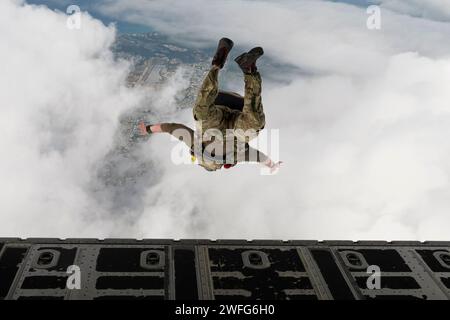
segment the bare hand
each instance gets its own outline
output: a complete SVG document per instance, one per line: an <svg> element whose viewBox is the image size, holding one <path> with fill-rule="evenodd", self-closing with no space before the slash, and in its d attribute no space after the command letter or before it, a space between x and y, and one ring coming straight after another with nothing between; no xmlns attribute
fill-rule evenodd
<svg viewBox="0 0 450 320"><path fill-rule="evenodd" d="M278 161L280 162L274 163L272 162L270 166L269 165L270 171L271 174L277 171L280 167L283 162L282 161Z"/></svg>
<svg viewBox="0 0 450 320"><path fill-rule="evenodd" d="M138 125L139 133L140 135L144 136L148 134L145 123L142 120L141 123L140 121Z"/></svg>

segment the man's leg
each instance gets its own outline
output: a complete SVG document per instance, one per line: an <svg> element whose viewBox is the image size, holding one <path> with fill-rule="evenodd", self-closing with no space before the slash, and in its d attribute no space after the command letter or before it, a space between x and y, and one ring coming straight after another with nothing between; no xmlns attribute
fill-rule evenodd
<svg viewBox="0 0 450 320"><path fill-rule="evenodd" d="M262 87L261 89L262 81L259 72L257 72L250 74L244 74L245 86L244 105L242 113L237 117L235 124L235 129L240 129L245 132L248 130L252 130L256 133L260 130L265 126L265 116L263 108L261 95ZM249 136L250 140L256 136Z"/></svg>
<svg viewBox="0 0 450 320"><path fill-rule="evenodd" d="M237 117L234 128L235 130L235 135L243 141L247 142L257 136L259 130L261 130L265 125L265 115L263 109L261 98L261 76L257 71L256 62L258 58L262 56L265 53L261 47L256 47L249 51L239 56L235 59L244 74L245 86L244 106L241 114ZM242 137L242 130L247 135ZM253 135L250 131L253 131Z"/></svg>
<svg viewBox="0 0 450 320"><path fill-rule="evenodd" d="M194 119L200 121L214 121L214 119L222 119L222 112L214 106L214 102L218 94L218 74L220 69L223 68L229 53L233 46L233 41L227 38L222 38L219 43L212 61L212 66L203 82L202 86L199 91L193 111Z"/></svg>
<svg viewBox="0 0 450 320"><path fill-rule="evenodd" d="M222 112L215 107L214 102L218 94L218 79L219 67L213 65L204 80L197 97L193 110L194 119L199 121L201 120L205 120L221 116L216 113Z"/></svg>

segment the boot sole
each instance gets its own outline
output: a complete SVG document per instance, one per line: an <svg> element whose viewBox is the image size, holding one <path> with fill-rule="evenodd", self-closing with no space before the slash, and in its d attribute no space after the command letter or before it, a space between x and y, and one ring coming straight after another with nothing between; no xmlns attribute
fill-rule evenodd
<svg viewBox="0 0 450 320"><path fill-rule="evenodd" d="M219 41L218 47L217 49L223 48L223 47L227 48L228 52L229 50L230 52L234 45L234 43L231 39L227 38L221 38Z"/></svg>
<svg viewBox="0 0 450 320"><path fill-rule="evenodd" d="M219 68L223 68L224 65L228 57L228 55L232 48L234 44L232 40L227 38L220 38L219 43L214 56L212 64L215 65L219 66Z"/></svg>
<svg viewBox="0 0 450 320"><path fill-rule="evenodd" d="M252 48L249 52L241 54L241 55L236 58L235 57L235 62L239 65L248 66L256 62L257 59L261 57L264 53L263 49L261 47Z"/></svg>

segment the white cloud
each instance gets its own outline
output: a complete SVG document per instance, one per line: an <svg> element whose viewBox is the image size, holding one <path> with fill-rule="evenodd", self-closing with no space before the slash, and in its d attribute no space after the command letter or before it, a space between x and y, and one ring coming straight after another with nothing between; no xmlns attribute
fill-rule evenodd
<svg viewBox="0 0 450 320"><path fill-rule="evenodd" d="M288 83L273 82L264 76L263 96L268 128L280 128L281 158L286 163L277 176L259 176L259 167L243 165L228 171L210 173L193 166L175 166L170 161L171 142L167 136L157 136L129 157L142 157L142 164L154 163L153 181L140 183L136 193L118 188L106 191L105 200L91 191L93 168L104 165L104 154L110 150L118 115L141 102L141 94L123 88L122 83L128 68L112 61L109 48L115 31L84 15L83 28L78 33L65 30L65 17L43 8L19 7L6 0L1 3L0 36L0 60L3 64L0 79L2 108L0 148L6 150L0 159L4 201L0 202L2 235L156 237L326 239L447 239L450 219L447 213L449 206L450 145L447 140L450 132L450 54L450 24L390 12L384 12L381 31L366 30L367 14L363 8L321 1L288 1L276 2L232 0L227 2L206 0L170 1L111 0L99 9L105 14L149 25L180 40L201 45L214 46L219 36L228 35L244 48L263 44L267 56L284 65L292 66ZM175 77L163 94L154 97L157 112L186 83ZM192 125L191 111L186 109L176 114L174 118ZM118 169L127 171L126 160Z"/></svg>
<svg viewBox="0 0 450 320"><path fill-rule="evenodd" d="M450 21L450 2L446 0L380 0L381 4L386 8L405 14L409 14L414 16L438 20L443 21Z"/></svg>
<svg viewBox="0 0 450 320"><path fill-rule="evenodd" d="M367 13L364 9L345 4L313 0L272 2L260 1L233 0L227 2L202 0L184 1L106 0L97 7L102 13L128 21L149 25L182 41L190 41L200 45L206 42L210 45L223 35L229 36L238 44L246 47L260 44L270 49L267 53L272 57L285 63L289 63L313 72L334 72L366 75L384 66L388 57L398 52L417 51L423 54L436 56L448 54L450 46L446 41L450 30L450 25L431 21L415 19L388 11L383 13L381 32L371 31L366 28Z"/></svg>
<svg viewBox="0 0 450 320"><path fill-rule="evenodd" d="M81 30L69 30L66 26L66 17L42 7L23 5L18 1L9 1L0 2L0 67L1 71L0 80L0 148L2 152L0 159L1 194L0 209L1 213L0 233L4 236L81 236L91 234L106 236L114 226L115 221L97 221L96 216L102 214L102 208L95 203L87 188L97 165L111 147L119 113L139 103L140 96L122 86L128 71L128 64L114 62L109 48L115 37L115 30L104 26L86 14L82 16Z"/></svg>
<svg viewBox="0 0 450 320"><path fill-rule="evenodd" d="M154 187L161 196L158 208L164 208L164 219L172 219L170 225L182 220L184 228L173 230L172 234L181 236L257 238L270 237L280 238L423 239L446 239L447 233L441 225L450 225L450 218L442 214L447 206L450 149L445 137L449 135L448 85L450 78L449 44L450 24L403 15L392 11L383 11L381 32L366 30L367 14L364 9L344 4L318 1L292 1L272 2L235 0L226 2L212 1L126 1L112 0L100 9L105 13L129 21L147 24L178 39L212 46L220 36L227 35L240 46L264 45L267 56L277 61L297 67L307 72L297 74L288 85L266 81L263 94L269 128L281 128L281 156L286 164L277 177L260 177L254 168L242 168L216 174L203 173L191 168L175 167L169 163L162 183ZM202 222L195 228L189 227L189 218L195 206L197 214L190 220ZM152 153L165 148L163 142L148 146ZM149 235L165 236L168 232L153 228ZM162 163L169 154L158 154Z"/></svg>

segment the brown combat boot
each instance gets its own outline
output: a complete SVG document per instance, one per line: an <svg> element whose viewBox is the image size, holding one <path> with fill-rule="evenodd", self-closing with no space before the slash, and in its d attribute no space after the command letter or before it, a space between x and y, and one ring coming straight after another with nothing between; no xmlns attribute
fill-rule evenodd
<svg viewBox="0 0 450 320"><path fill-rule="evenodd" d="M234 44L233 41L227 38L221 38L219 42L216 52L212 61L212 65L218 66L221 70L222 69L224 65L228 55L232 48Z"/></svg>
<svg viewBox="0 0 450 320"><path fill-rule="evenodd" d="M247 74L252 74L256 73L257 69L256 64L256 60L264 54L263 48L259 47L255 47L248 52L242 54L235 59L236 62L244 73Z"/></svg>

